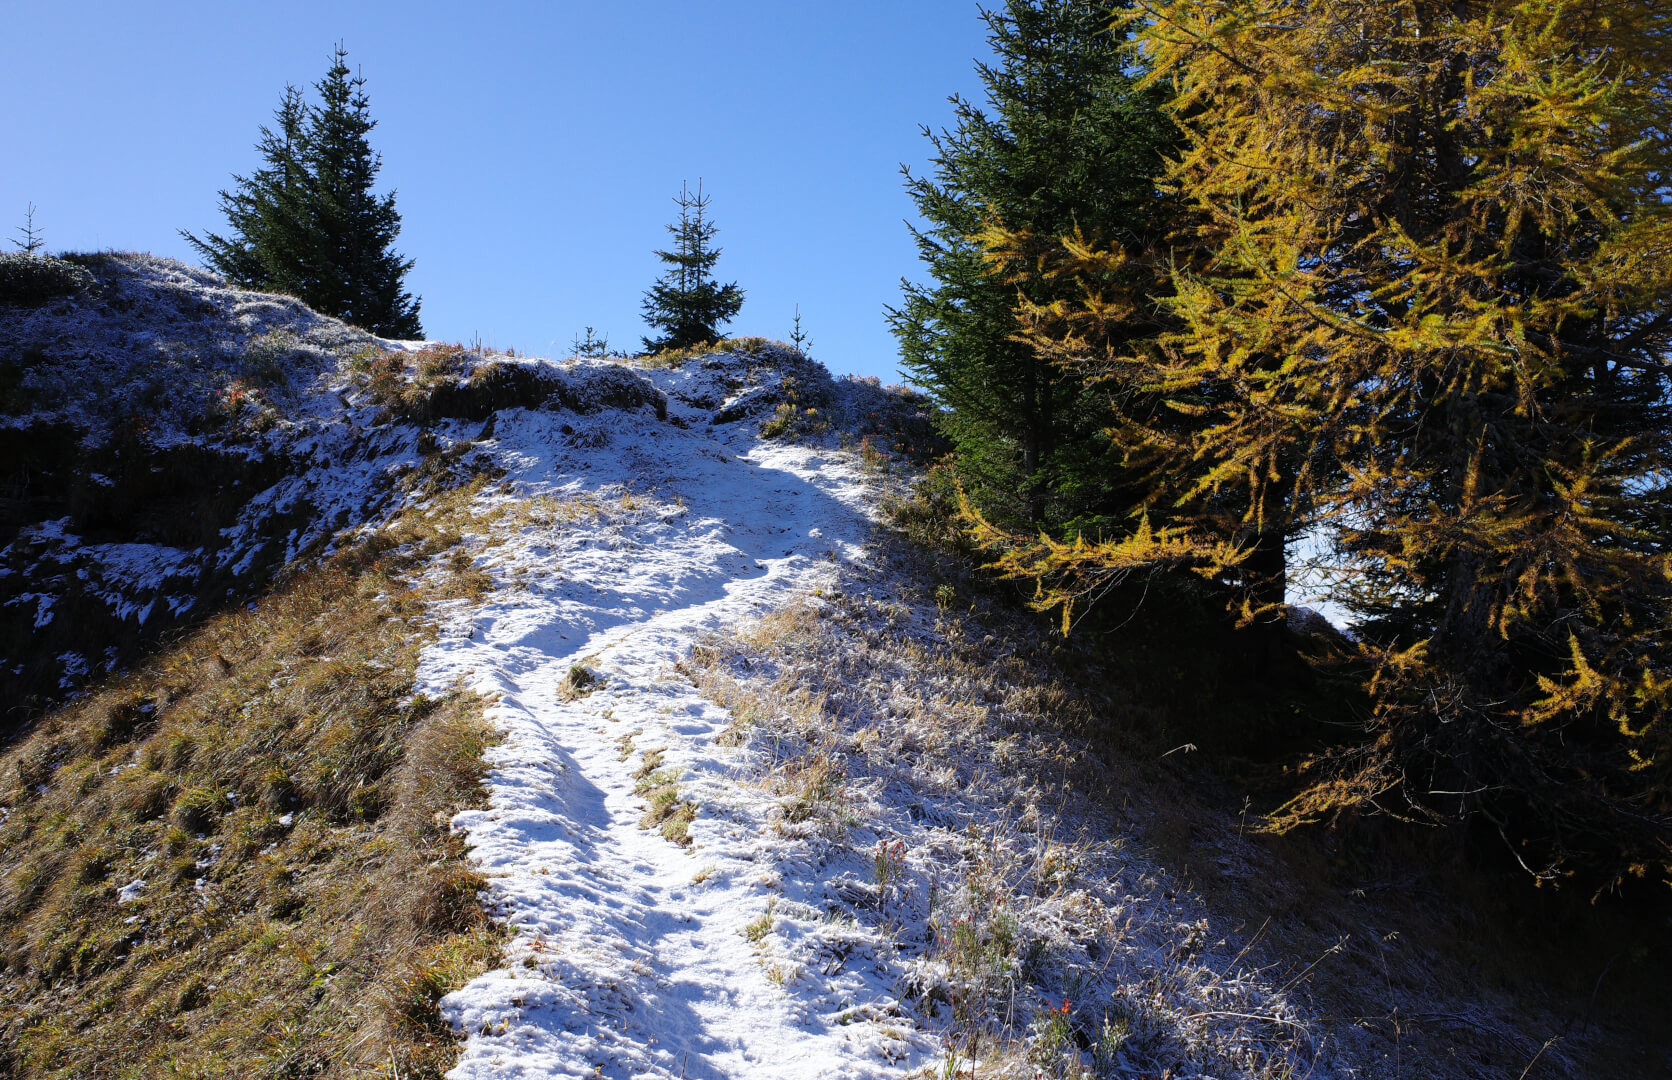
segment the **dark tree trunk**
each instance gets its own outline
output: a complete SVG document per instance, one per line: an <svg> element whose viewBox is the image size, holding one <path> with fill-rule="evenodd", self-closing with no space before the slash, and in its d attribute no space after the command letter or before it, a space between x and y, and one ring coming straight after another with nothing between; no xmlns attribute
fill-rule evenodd
<svg viewBox="0 0 1672 1080"><path fill-rule="evenodd" d="M1296 665L1286 619L1287 545L1289 537L1290 505L1295 486L1294 470L1284 468L1279 479L1267 485L1263 491L1264 509L1252 551L1243 564L1248 602L1259 613L1250 629L1254 677L1268 681L1287 680L1295 674Z"/></svg>

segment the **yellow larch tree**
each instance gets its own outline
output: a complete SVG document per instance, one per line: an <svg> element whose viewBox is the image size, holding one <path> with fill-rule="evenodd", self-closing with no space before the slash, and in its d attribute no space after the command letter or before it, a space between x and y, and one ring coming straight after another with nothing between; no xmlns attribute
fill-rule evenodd
<svg viewBox="0 0 1672 1080"><path fill-rule="evenodd" d="M1139 0L1132 15L1153 79L1168 80L1186 144L1168 179L1185 212L1164 250L1093 250L1069 236L1031 272L1106 282L1111 268L1147 267L1151 284L1128 295L1095 294L1021 311L1035 348L1109 387L1116 418L1108 437L1150 484L1141 528L1099 545L1006 535L976 522L1007 573L1041 579L1044 605L1069 606L1107 577L1147 565L1188 566L1231 586L1249 622L1282 612L1285 545L1304 533L1329 544L1337 603L1355 612L1374 710L1362 737L1309 762L1310 785L1269 820L1278 829L1357 808L1433 822L1467 822L1501 836L1540 881L1581 868L1607 882L1628 874L1672 877L1672 735L1665 715L1672 686L1672 562L1667 549L1672 407L1672 6L1649 0ZM997 262L1037 247L1038 239L995 230L985 239ZM1159 327L1133 344L1132 324Z"/></svg>

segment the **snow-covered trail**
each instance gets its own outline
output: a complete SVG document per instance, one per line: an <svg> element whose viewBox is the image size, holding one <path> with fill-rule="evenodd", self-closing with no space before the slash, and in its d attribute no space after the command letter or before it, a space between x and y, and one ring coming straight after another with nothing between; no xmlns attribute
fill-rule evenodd
<svg viewBox="0 0 1672 1080"><path fill-rule="evenodd" d="M715 741L732 718L669 670L703 633L782 605L830 577L836 561L862 558L874 490L849 454L758 441L751 422L712 426L671 387L673 423L615 410L591 417L517 410L499 415L492 452L516 487L499 509L514 524L479 560L497 582L485 603L460 613L424 657L419 686L435 693L459 682L498 699L489 713L507 736L491 753L491 807L458 818L515 934L504 967L446 998L443 1011L470 1037L454 1077L895 1077L922 1060L928 1044L903 1017L876 965L835 960L819 973L779 970L753 946L746 929L786 895L765 821L773 797L738 777L739 753ZM641 778L677 778L677 795L696 809L685 848L642 824L647 800ZM569 687L576 665L603 677L603 686L581 697ZM856 926L852 947L861 953L876 942Z"/></svg>

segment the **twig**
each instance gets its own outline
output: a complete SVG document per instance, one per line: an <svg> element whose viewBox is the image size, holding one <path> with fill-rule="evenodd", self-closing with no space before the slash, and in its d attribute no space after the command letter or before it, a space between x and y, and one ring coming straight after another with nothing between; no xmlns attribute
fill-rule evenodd
<svg viewBox="0 0 1672 1080"><path fill-rule="evenodd" d="M1230 1011L1207 1011L1187 1015L1182 1019L1186 1021L1203 1018L1218 1017L1266 1021L1276 1024L1290 1026L1305 1031L1305 1025L1299 1022L1268 1015L1252 1014Z"/></svg>
<svg viewBox="0 0 1672 1080"><path fill-rule="evenodd" d="M1228 968L1234 970L1236 966L1248 953L1269 928L1272 917L1268 916L1259 929L1247 942L1232 960Z"/></svg>
<svg viewBox="0 0 1672 1080"><path fill-rule="evenodd" d="M1316 960L1300 973L1291 979L1278 990L1276 994L1281 995L1297 983L1302 980L1315 968L1331 955L1340 951L1352 935L1346 935L1328 949Z"/></svg>
<svg viewBox="0 0 1672 1080"><path fill-rule="evenodd" d="M1603 981L1614 963L1622 954L1617 953L1606 962L1593 987L1593 991L1586 1008L1581 1027L1581 1035L1588 1032L1590 1018L1594 1010L1597 998Z"/></svg>
<svg viewBox="0 0 1672 1080"><path fill-rule="evenodd" d="M1518 1079L1519 1080L1524 1080L1543 1053L1559 1041L1559 1037L1552 1037L1543 1044Z"/></svg>

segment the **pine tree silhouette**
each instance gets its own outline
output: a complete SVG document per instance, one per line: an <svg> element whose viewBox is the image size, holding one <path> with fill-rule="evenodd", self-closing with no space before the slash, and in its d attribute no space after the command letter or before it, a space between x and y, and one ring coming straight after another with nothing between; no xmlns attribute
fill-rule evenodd
<svg viewBox="0 0 1672 1080"><path fill-rule="evenodd" d="M716 340L719 326L735 317L742 307L745 295L735 282L720 286L711 271L721 252L711 242L718 229L706 216L709 197L704 195L700 181L694 196L683 183L681 193L675 200L681 211L678 223L666 227L675 239L672 251L657 250L655 254L669 267L662 277L646 292L642 307L646 321L663 332L659 338L643 338L646 349L653 352L702 344Z"/></svg>
<svg viewBox="0 0 1672 1080"><path fill-rule="evenodd" d="M11 242L26 255L35 256L44 246L44 241L34 222L36 207L32 202L27 205L24 224L16 230L22 238Z"/></svg>
<svg viewBox="0 0 1672 1080"><path fill-rule="evenodd" d="M211 267L236 284L294 294L315 309L384 336L404 338L422 337L418 301L404 287L405 276L415 264L392 250L401 225L394 192L379 196L373 190L382 162L367 138L376 124L370 117L364 77L350 72L343 45L336 46L327 75L315 85L321 104L308 107L300 90L288 85L275 115L276 129L263 126L258 146L264 166L248 176L234 175L234 189L220 192L220 208L229 225L228 235L181 233Z"/></svg>

